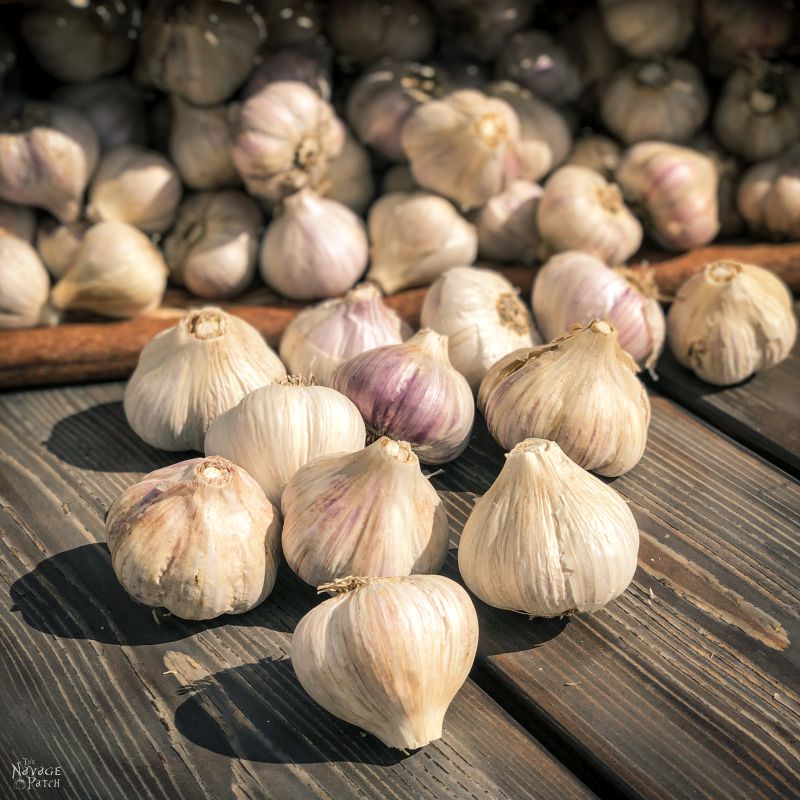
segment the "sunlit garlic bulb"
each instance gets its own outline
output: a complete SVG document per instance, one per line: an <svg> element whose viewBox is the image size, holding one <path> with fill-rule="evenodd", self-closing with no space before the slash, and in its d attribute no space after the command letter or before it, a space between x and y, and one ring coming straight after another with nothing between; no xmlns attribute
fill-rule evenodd
<svg viewBox="0 0 800 800"><path fill-rule="evenodd" d="M23 239L0 230L0 328L25 328L40 324L48 297L50 281L46 270L33 247Z"/></svg>
<svg viewBox="0 0 800 800"><path fill-rule="evenodd" d="M630 55L639 58L654 57L679 52L685 47L694 29L694 11L696 0L600 0L599 4L606 31L612 40Z"/></svg>

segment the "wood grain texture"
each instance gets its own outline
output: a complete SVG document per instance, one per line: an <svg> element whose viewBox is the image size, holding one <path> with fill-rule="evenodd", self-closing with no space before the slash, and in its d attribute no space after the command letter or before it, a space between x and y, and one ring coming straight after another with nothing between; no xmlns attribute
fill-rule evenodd
<svg viewBox="0 0 800 800"><path fill-rule="evenodd" d="M132 602L115 579L103 538L103 517L114 498L140 475L181 457L151 449L136 439L123 421L120 384L0 395L0 585L7 598L0 609L0 755L0 797L12 797L9 762L24 758L63 767L62 787L56 796L81 800L207 798L438 798L589 798L593 795L470 680L447 712L444 739L411 754L393 750L319 709L302 691L287 659L291 630L319 598L283 565L274 594L253 613L206 623L185 623L168 616L157 623L149 610Z"/></svg>

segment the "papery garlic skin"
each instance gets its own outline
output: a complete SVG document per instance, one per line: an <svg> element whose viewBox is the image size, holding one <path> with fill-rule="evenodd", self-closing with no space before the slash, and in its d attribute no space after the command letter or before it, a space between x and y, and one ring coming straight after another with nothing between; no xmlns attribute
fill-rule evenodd
<svg viewBox="0 0 800 800"><path fill-rule="evenodd" d="M49 277L35 250L25 240L0 231L0 328L21 328L32 327L40 324L44 308L47 302L50 285Z"/></svg>
<svg viewBox="0 0 800 800"><path fill-rule="evenodd" d="M786 285L774 274L758 266L729 261L719 261L708 265L704 271L693 276L682 285L667 315L667 331L670 348L677 360L707 382L719 386L733 385L785 359L791 351L797 337L797 324L792 307L792 297Z"/></svg>
<svg viewBox="0 0 800 800"><path fill-rule="evenodd" d="M421 472L419 461L407 443L382 437L366 448L351 454L320 457L297 471L287 485L280 499L284 522L282 541L283 551L290 568L309 585L316 586L356 573L365 576L393 576L438 572L446 560L449 538L449 528L445 508L436 491Z"/></svg>
<svg viewBox="0 0 800 800"><path fill-rule="evenodd" d="M615 140L601 135L591 134L576 140L567 160L568 164L590 168L602 175L607 180L613 178L621 159L622 148Z"/></svg>
<svg viewBox="0 0 800 800"><path fill-rule="evenodd" d="M212 422L205 437L205 455L219 454L244 467L258 482L271 502L279 507L285 486L300 468L319 457L337 453L350 453L364 448L366 433L364 423L355 405L346 397L333 389L291 377L280 382L270 384L247 394L239 403Z"/></svg>
<svg viewBox="0 0 800 800"><path fill-rule="evenodd" d="M695 0L600 0L599 5L606 31L612 40L630 55L640 58L659 56L678 52L685 47L694 29L694 15Z"/></svg>
<svg viewBox="0 0 800 800"><path fill-rule="evenodd" d="M369 248L364 223L351 209L339 202L319 196L314 190L307 188L285 198L281 212L269 225L261 247L260 262L261 274L266 283L286 297L296 300L311 300L339 295L354 285L367 266Z"/></svg>
<svg viewBox="0 0 800 800"><path fill-rule="evenodd" d="M155 336L143 349L136 368L126 388L123 405L128 422L137 435L151 446L170 451L203 450L206 431L216 417L234 406L248 393L286 375L283 365L255 328L244 321L215 308L208 307L188 314L175 326Z"/></svg>
<svg viewBox="0 0 800 800"><path fill-rule="evenodd" d="M663 347L665 336L665 318L657 299L657 290L640 280L639 285L632 282L635 272L628 270L615 270L590 255L576 251L567 251L554 256L538 271L533 288L531 303L537 323L547 342L568 332L573 324L585 325L594 319L608 319L615 325L620 346L642 366L649 368L655 365Z"/></svg>
<svg viewBox="0 0 800 800"><path fill-rule="evenodd" d="M52 219L43 219L39 224L36 230L36 249L42 261L49 272L54 278L61 278L69 268L75 255L78 251L86 233L91 227L90 223L82 221L62 224Z"/></svg>
<svg viewBox="0 0 800 800"><path fill-rule="evenodd" d="M513 286L501 275L493 270L469 267L454 267L443 274L431 287L424 300L421 313L421 325L447 336L449 361L467 380L473 392L477 392L481 381L491 366L507 354L523 347L530 347L541 342L530 315Z"/></svg>
<svg viewBox="0 0 800 800"><path fill-rule="evenodd" d="M228 190L217 192L205 192L190 196L180 207L175 225L164 241L163 250L173 280L186 287L196 296L208 299L224 299L237 296L251 283L255 274L258 243L258 233L262 220L260 208L252 198L239 191Z"/></svg>
<svg viewBox="0 0 800 800"><path fill-rule="evenodd" d="M320 182L317 188L321 195L343 204L359 214L363 214L371 202L375 194L375 185L370 157L366 149L348 132L341 152L329 161L325 176Z"/></svg>
<svg viewBox="0 0 800 800"><path fill-rule="evenodd" d="M106 533L114 571L125 589L135 600L148 606L163 607L181 619L206 620L225 614L242 614L260 604L272 592L280 558L280 516L253 478L242 469L220 457L190 459L152 472L124 491L111 507L106 520Z"/></svg>
<svg viewBox="0 0 800 800"><path fill-rule="evenodd" d="M98 138L85 116L69 108L43 103L27 103L15 115L0 124L0 199L19 204L44 208L63 222L73 222L80 216L84 191L95 168L99 155Z"/></svg>
<svg viewBox="0 0 800 800"><path fill-rule="evenodd" d="M443 720L449 705L470 672L478 642L478 622L474 607L467 593L453 581L439 575L416 575L401 577L344 579L321 588L338 593L304 615L292 636L291 660L299 682L314 700L331 713L374 734L388 747L415 749L441 737Z"/></svg>
<svg viewBox="0 0 800 800"><path fill-rule="evenodd" d="M554 441L532 438L519 443L507 454L504 466L489 490L478 500L465 525L458 549L459 570L468 588L483 601L495 607L525 613L534 617L555 617L568 613L597 611L623 593L633 578L637 564L639 532L633 515L625 501L615 490L571 461Z"/></svg>
<svg viewBox="0 0 800 800"><path fill-rule="evenodd" d="M609 263L622 263L640 248L643 234L641 224L627 207L618 186L605 180L602 175L589 168L577 166L563 166L550 176L544 186L544 192L538 206L537 219L539 234L549 252L555 253L570 250L580 250Z"/></svg>
<svg viewBox="0 0 800 800"><path fill-rule="evenodd" d="M50 303L57 309L86 311L114 318L126 318L148 313L160 305L165 290L168 270L161 253L145 234L132 226L118 222L103 222L92 226L85 234L68 267L51 291Z"/></svg>
<svg viewBox="0 0 800 800"><path fill-rule="evenodd" d="M411 336L411 330L395 312L384 304L379 288L366 282L349 291L341 298L331 299L301 311L287 326L280 343L280 356L292 374L315 379L319 385L330 386L334 370L349 358L380 346L398 344Z"/></svg>
<svg viewBox="0 0 800 800"><path fill-rule="evenodd" d="M428 329L423 329L402 344L380 347L353 357L339 366L333 374L332 387L350 398L360 412L372 436L383 436L409 442L413 450L424 464L437 464L452 460L462 453L468 444L474 419L474 402L469 383L450 363L448 355L448 338Z"/></svg>
<svg viewBox="0 0 800 800"><path fill-rule="evenodd" d="M371 261L367 279L378 284L385 293L391 294L402 289L428 284L451 267L472 264L477 256L478 240L475 227L462 217L449 201L427 192L397 193L384 194L370 208L368 219L369 238L371 243Z"/></svg>
<svg viewBox="0 0 800 800"><path fill-rule="evenodd" d="M433 100L416 108L402 128L402 144L415 179L421 186L446 196L465 209L479 206L501 191L518 175L520 167L520 123L516 113L508 103L475 90L466 89L453 92L441 100Z"/></svg>
<svg viewBox="0 0 800 800"><path fill-rule="evenodd" d="M546 345L516 351L495 364L482 381L478 397L478 405L495 440L507 451L526 438L554 439L569 458L585 469L607 476L618 476L632 469L641 458L645 448L650 417L650 403L643 385L636 377L637 368L633 358L620 347L613 324L596 320L583 327L576 326L572 332Z"/></svg>
<svg viewBox="0 0 800 800"><path fill-rule="evenodd" d="M36 217L33 209L26 207L0 201L0 235L9 235L23 240L29 244L33 241L36 224Z"/></svg>

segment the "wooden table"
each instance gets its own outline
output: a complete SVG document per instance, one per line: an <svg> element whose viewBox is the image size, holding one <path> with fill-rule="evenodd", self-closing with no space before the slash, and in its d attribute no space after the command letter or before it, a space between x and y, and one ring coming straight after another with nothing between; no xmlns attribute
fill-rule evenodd
<svg viewBox="0 0 800 800"><path fill-rule="evenodd" d="M199 625L161 617L131 601L114 578L104 537L104 514L119 493L144 473L184 457L153 450L137 440L123 420L121 382L0 394L0 582L6 600L0 606L0 797L14 797L10 766L24 759L61 767L61 785L47 796L70 798L537 798L709 798L750 800L800 797L800 648L800 352L790 360L740 387L713 391L665 357L653 390L653 419L645 458L633 471L612 483L630 503L641 529L640 569L625 595L598 614L548 622L498 611L476 602L482 630L475 668L447 715L443 739L411 754L395 751L317 707L301 690L287 657L291 633L299 618L320 599L283 565L275 591L262 606L245 615ZM433 479L447 504L455 535L446 573L457 579L454 555L458 534L476 498L491 484L503 457L479 421L469 450Z"/></svg>

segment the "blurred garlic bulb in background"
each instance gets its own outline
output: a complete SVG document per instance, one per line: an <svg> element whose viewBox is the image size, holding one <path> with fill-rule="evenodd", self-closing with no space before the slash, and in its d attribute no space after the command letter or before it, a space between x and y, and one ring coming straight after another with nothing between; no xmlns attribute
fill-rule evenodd
<svg viewBox="0 0 800 800"><path fill-rule="evenodd" d="M349 397L360 411L371 435L386 436L409 443L420 460L427 464L439 464L456 458L467 447L474 419L474 402L468 382L449 362L447 337L424 328L404 343L376 348L351 358L340 365L333 374L332 387Z"/></svg>
<svg viewBox="0 0 800 800"><path fill-rule="evenodd" d="M163 251L173 281L188 288L196 296L208 299L224 299L237 296L251 283L255 273L259 230L262 220L261 210L253 199L238 190L216 191L189 196L180 207L175 225L164 241Z"/></svg>
<svg viewBox="0 0 800 800"><path fill-rule="evenodd" d="M623 593L630 583L637 566L639 531L634 517L622 495L568 459L556 442L533 438L519 443L508 453L501 472L487 492L479 498L464 528L458 550L459 570L468 588L485 602L493 606L538 617L554 617L569 613L597 611Z"/></svg>
<svg viewBox="0 0 800 800"><path fill-rule="evenodd" d="M212 421L205 438L206 455L220 454L248 470L258 482L270 501L279 507L284 487L300 468L321 456L354 452L363 448L366 435L364 423L357 409L349 399L330 388L316 385L294 377L272 383L248 394L235 406Z"/></svg>
<svg viewBox="0 0 800 800"><path fill-rule="evenodd" d="M149 445L169 451L203 450L206 431L215 417L235 406L247 393L286 376L283 365L255 328L244 321L212 306L189 313L175 326L156 335L143 349L136 368L125 389L124 404L125 415L132 429Z"/></svg>
<svg viewBox="0 0 800 800"><path fill-rule="evenodd" d="M653 367L661 352L665 335L665 319L657 298L658 293L651 276L647 278L648 274L625 269L611 269L601 261L585 253L574 251L567 251L554 256L538 271L533 288L531 302L536 322L547 342L568 332L573 324L585 325L594 319L609 319L616 328L619 344L643 367Z"/></svg>
<svg viewBox="0 0 800 800"><path fill-rule="evenodd" d="M636 376L637 368L633 358L620 347L613 324L595 319L584 327L577 326L568 334L548 344L511 353L492 367L481 383L478 400L489 430L498 443L507 451L526 438L542 438L556 441L566 455L583 468L607 476L621 475L633 468L641 458L645 448L650 417L650 403L644 387Z"/></svg>
<svg viewBox="0 0 800 800"><path fill-rule="evenodd" d="M307 47L276 50L265 53L262 60L250 77L244 91L244 96L248 97L257 93L268 84L278 81L295 81L304 83L314 90L325 100L331 100L331 74L329 54L321 49ZM269 29L270 43L272 40L272 30Z"/></svg>
<svg viewBox="0 0 800 800"><path fill-rule="evenodd" d="M501 358L513 351L541 343L529 313L514 287L501 275L493 270L468 267L454 267L439 277L426 294L421 313L421 325L447 336L449 361L467 380L475 393L488 369Z"/></svg>
<svg viewBox="0 0 800 800"><path fill-rule="evenodd" d="M258 52L267 36L263 19L251 5L213 0L194 0L190 3L169 1L148 3L143 19L136 68L136 80L168 93L176 93L195 105L214 105L224 102L241 86L253 69Z"/></svg>
<svg viewBox="0 0 800 800"><path fill-rule="evenodd" d="M322 195L345 205L357 213L362 214L370 204L375 194L375 186L369 153L348 131L340 153L329 161L326 173L317 188Z"/></svg>
<svg viewBox="0 0 800 800"><path fill-rule="evenodd" d="M215 189L234 186L240 183L240 177L231 155L233 140L232 118L235 113L234 107L224 105L205 107L194 106L177 95L171 95L172 112L168 146L170 157L185 184L192 189Z"/></svg>
<svg viewBox="0 0 800 800"><path fill-rule="evenodd" d="M465 209L480 206L505 188L520 172L520 123L517 115L508 103L475 90L458 90L439 100L433 100L417 107L405 123L402 133L402 145L407 155L414 178L422 186L444 195Z"/></svg>
<svg viewBox="0 0 800 800"><path fill-rule="evenodd" d="M623 58L623 54L611 40L604 28L600 11L595 7L589 7L582 12L559 32L559 38L577 66L581 84L587 88L593 88L616 70Z"/></svg>
<svg viewBox="0 0 800 800"><path fill-rule="evenodd" d="M613 178L621 159L622 147L614 140L605 136L594 134L587 134L576 140L567 160L567 164L585 167L592 169L607 179Z"/></svg>
<svg viewBox="0 0 800 800"><path fill-rule="evenodd" d="M322 34L322 10L317 0L258 0L257 4L264 18L268 32L270 46L279 47L292 47L316 43Z"/></svg>
<svg viewBox="0 0 800 800"><path fill-rule="evenodd" d="M43 312L48 299L50 281L46 270L33 247L23 239L0 230L0 329L9 328L25 328L41 324Z"/></svg>
<svg viewBox="0 0 800 800"><path fill-rule="evenodd" d="M696 0L599 0L599 6L606 31L611 39L630 55L639 58L655 57L679 52L686 46L694 30Z"/></svg>
<svg viewBox="0 0 800 800"><path fill-rule="evenodd" d="M232 152L233 160L249 192L271 202L276 202L287 195L306 186L314 186L324 178L328 162L340 153L344 144L345 131L329 104L307 85L292 81L280 81L269 84L245 100L240 109L236 123Z"/></svg>
<svg viewBox="0 0 800 800"><path fill-rule="evenodd" d="M388 194L398 192L409 193L419 191L420 189L412 174L407 162L396 164L390 167L384 174L381 184L381 194Z"/></svg>
<svg viewBox="0 0 800 800"><path fill-rule="evenodd" d="M50 302L56 309L86 311L113 318L125 318L144 314L157 308L161 302L165 290L168 271L161 252L144 233L132 226L119 222L104 222L94 225L86 231L79 247L70 261L68 267L51 291Z"/></svg>
<svg viewBox="0 0 800 800"><path fill-rule="evenodd" d="M308 584L315 586L354 574L369 576L392 576L439 572L446 558L449 540L449 527L445 508L436 491L421 472L419 460L407 443L382 437L366 448L349 454L337 454L318 458L296 472L282 493L281 504L284 521L282 540L283 551L290 568Z"/></svg>
<svg viewBox="0 0 800 800"><path fill-rule="evenodd" d="M450 202L427 192L399 193L382 195L370 208L368 219L369 236L371 244L371 261L367 279L378 284L385 293L391 294L401 289L428 284L449 268L473 263L477 254L477 234L474 226L461 217Z"/></svg>
<svg viewBox="0 0 800 800"><path fill-rule="evenodd" d="M791 351L797 337L797 324L792 307L792 296L785 284L771 272L758 266L729 261L718 261L706 266L704 271L693 276L682 285L667 315L667 331L670 348L676 359L706 382L721 386L732 385L784 360Z"/></svg>
<svg viewBox="0 0 800 800"><path fill-rule="evenodd" d="M478 644L478 623L475 609L466 591L455 582L438 574L380 578L348 577L319 588L337 595L311 609L299 622L292 638L291 663L301 685L315 701L332 714L370 732L390 748L415 749L441 737L443 721L447 708L468 676Z"/></svg>
<svg viewBox="0 0 800 800"><path fill-rule="evenodd" d="M686 142L701 128L708 114L709 102L700 71L691 63L685 60L671 59L631 65L614 74L609 81L601 98L601 112L604 123L611 132L628 144L648 140L659 140L673 142Z"/></svg>
<svg viewBox="0 0 800 800"><path fill-rule="evenodd" d="M720 230L717 201L717 170L710 158L692 149L661 142L642 142L628 149L624 155L616 176L627 198L640 205L646 214L647 230L661 245L670 250L685 251L711 242Z"/></svg>
<svg viewBox="0 0 800 800"><path fill-rule="evenodd" d="M47 218L40 221L36 231L36 248L41 259L47 269L54 278L60 278L68 269L83 240L86 233L91 227L90 223L82 221L71 223L61 223L53 219Z"/></svg>
<svg viewBox="0 0 800 800"><path fill-rule="evenodd" d="M585 167L567 165L560 168L548 178L544 186L544 193L538 204L537 221L540 238L548 250L553 253L569 250L580 250L609 263L623 263L638 250L642 240L642 227L626 205L618 185L610 183L596 171Z"/></svg>
<svg viewBox="0 0 800 800"><path fill-rule="evenodd" d="M80 216L84 191L97 164L99 153L98 139L90 123L81 113L60 106L36 102L23 105L13 116L0 121L0 198L14 203L44 208L63 222L73 222Z"/></svg>
<svg viewBox="0 0 800 800"><path fill-rule="evenodd" d="M330 386L333 373L342 362L356 355L381 346L400 343L411 336L411 330L394 311L386 306L377 287L369 283L357 285L342 297L331 299L301 311L287 326L280 343L280 356L292 374L315 379L321 385Z"/></svg>
<svg viewBox="0 0 800 800"><path fill-rule="evenodd" d="M153 150L133 145L123 145L105 154L101 160L90 187L86 216L94 222L109 221L128 223L148 233L161 233L172 226L181 197L182 189L180 178L170 162L161 154Z"/></svg>
<svg viewBox="0 0 800 800"><path fill-rule="evenodd" d="M366 268L369 249L364 223L355 213L342 203L322 197L311 189L305 188L285 198L280 213L269 225L261 247L260 262L261 274L266 283L286 297L296 300L311 300L339 295L354 285Z"/></svg>
<svg viewBox="0 0 800 800"><path fill-rule="evenodd" d="M221 457L190 459L152 472L123 492L111 506L106 521L106 534L114 571L126 591L138 602L157 608L163 607L181 619L200 620L212 619L224 614L242 614L264 601L274 587L280 556L280 516L248 473Z"/></svg>
<svg viewBox="0 0 800 800"><path fill-rule="evenodd" d="M36 226L36 216L34 210L28 207L0 201L0 235L9 235L23 240L29 243L33 241L34 233Z"/></svg>

